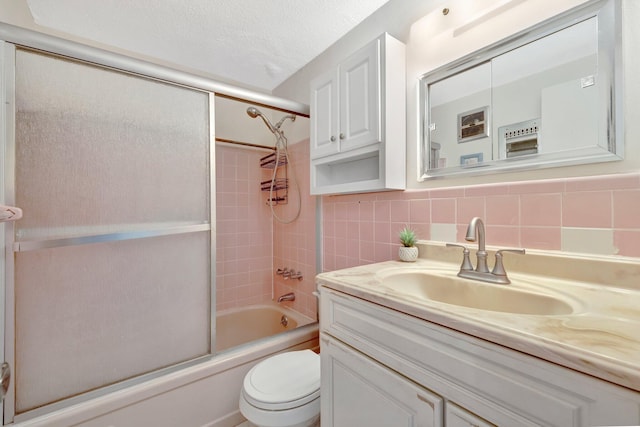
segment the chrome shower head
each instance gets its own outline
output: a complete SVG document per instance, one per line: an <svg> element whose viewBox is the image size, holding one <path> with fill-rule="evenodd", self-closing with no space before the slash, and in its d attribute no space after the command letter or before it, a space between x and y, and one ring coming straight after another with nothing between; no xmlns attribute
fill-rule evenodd
<svg viewBox="0 0 640 427"><path fill-rule="evenodd" d="M277 130L272 124L264 115L261 111L254 107L248 107L247 109L247 113L251 118L255 118L259 116L260 116L266 125L272 133L276 134Z"/></svg>
<svg viewBox="0 0 640 427"><path fill-rule="evenodd" d="M247 109L247 113L250 117L255 118L259 115L261 114L259 110L254 107L250 107L248 108Z"/></svg>
<svg viewBox="0 0 640 427"><path fill-rule="evenodd" d="M272 124L261 111L254 107L248 107L246 111L248 115L252 118L257 118L259 115L273 134L281 133L280 128L286 119L290 119L292 122L296 120L296 116L292 114L284 116L276 125Z"/></svg>

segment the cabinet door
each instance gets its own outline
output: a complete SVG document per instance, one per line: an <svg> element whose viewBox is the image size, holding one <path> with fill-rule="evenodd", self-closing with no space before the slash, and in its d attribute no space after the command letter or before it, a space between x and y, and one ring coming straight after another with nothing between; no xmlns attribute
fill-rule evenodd
<svg viewBox="0 0 640 427"><path fill-rule="evenodd" d="M382 141L381 116L382 107L381 90L381 60L381 41L378 39L354 54L341 64L339 69L340 81L340 131L339 136L341 143L341 152Z"/></svg>
<svg viewBox="0 0 640 427"><path fill-rule="evenodd" d="M323 427L379 427L400 426L431 427L442 426L443 418L443 403L442 399L389 369L377 363L353 349L323 335L321 355L322 362L321 391L321 418Z"/></svg>
<svg viewBox="0 0 640 427"><path fill-rule="evenodd" d="M446 415L446 427L495 427L495 425L490 423L483 419L473 414L450 402L447 402L445 411Z"/></svg>
<svg viewBox="0 0 640 427"><path fill-rule="evenodd" d="M311 131L310 138L311 142L310 157L313 159L340 152L339 127L339 117L338 82L337 72L333 71L317 77L311 83L310 127Z"/></svg>

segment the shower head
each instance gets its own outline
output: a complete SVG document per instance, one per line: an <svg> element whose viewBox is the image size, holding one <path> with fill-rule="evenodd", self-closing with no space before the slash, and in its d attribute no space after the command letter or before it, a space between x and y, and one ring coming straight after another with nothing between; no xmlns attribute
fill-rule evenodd
<svg viewBox="0 0 640 427"><path fill-rule="evenodd" d="M259 116L261 117L265 124L269 129L272 133L276 134L277 130L271 123L264 115L261 111L254 107L248 107L247 109L247 113L251 118L255 118Z"/></svg>
<svg viewBox="0 0 640 427"><path fill-rule="evenodd" d="M285 120L289 118L292 122L296 120L296 115L287 115L282 118L275 126L271 123L261 111L254 107L248 107L246 111L248 115L252 118L256 118L256 117L260 116L267 126L271 132L275 134L279 132L280 128Z"/></svg>
<svg viewBox="0 0 640 427"><path fill-rule="evenodd" d="M262 113L257 109L254 107L250 107L248 108L247 109L247 113L250 117L255 118Z"/></svg>

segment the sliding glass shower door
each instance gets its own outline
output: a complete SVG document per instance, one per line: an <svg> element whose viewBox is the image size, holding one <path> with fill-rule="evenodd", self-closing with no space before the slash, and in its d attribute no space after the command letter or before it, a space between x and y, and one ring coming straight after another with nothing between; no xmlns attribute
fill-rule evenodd
<svg viewBox="0 0 640 427"><path fill-rule="evenodd" d="M7 314L5 355L14 368L14 388L5 407L5 415L20 420L35 409L97 389L211 354L214 331L212 311L212 261L214 242L212 227L212 130L210 94L80 62L5 45L5 91L15 134L6 133L5 202L22 207L24 218L4 230L13 253L6 254L6 300Z"/></svg>

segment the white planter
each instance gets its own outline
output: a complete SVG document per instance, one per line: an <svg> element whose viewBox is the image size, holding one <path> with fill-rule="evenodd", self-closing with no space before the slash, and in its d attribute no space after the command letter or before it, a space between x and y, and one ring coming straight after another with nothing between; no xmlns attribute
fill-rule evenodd
<svg viewBox="0 0 640 427"><path fill-rule="evenodd" d="M413 262L417 260L418 254L418 248L414 246L412 247L406 247L403 246L399 247L399 257L401 261L409 262Z"/></svg>

